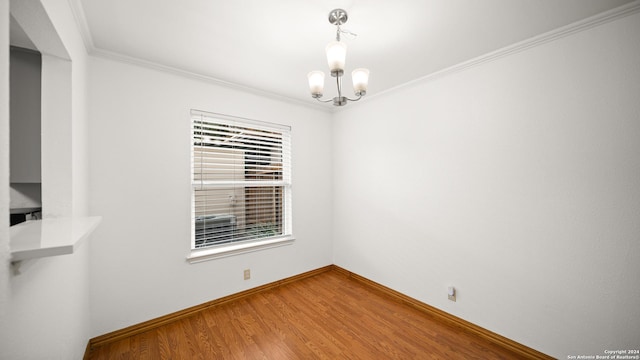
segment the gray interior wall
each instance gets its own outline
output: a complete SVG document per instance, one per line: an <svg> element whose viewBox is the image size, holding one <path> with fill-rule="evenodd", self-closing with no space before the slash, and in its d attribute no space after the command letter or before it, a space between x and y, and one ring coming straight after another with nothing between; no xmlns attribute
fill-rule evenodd
<svg viewBox="0 0 640 360"><path fill-rule="evenodd" d="M41 179L41 141L40 137L41 129L41 77L42 61L40 53L35 51L11 46L10 57L10 168L10 183L39 183Z"/></svg>

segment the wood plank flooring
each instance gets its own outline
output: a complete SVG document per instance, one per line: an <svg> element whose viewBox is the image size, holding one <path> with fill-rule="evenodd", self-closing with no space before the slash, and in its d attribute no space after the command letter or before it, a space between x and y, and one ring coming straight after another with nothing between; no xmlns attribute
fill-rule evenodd
<svg viewBox="0 0 640 360"><path fill-rule="evenodd" d="M331 270L320 274L220 305L155 329L92 349L89 354L89 360L116 359L347 359L517 359L518 355L459 328L440 321L423 312L402 303L335 270Z"/></svg>

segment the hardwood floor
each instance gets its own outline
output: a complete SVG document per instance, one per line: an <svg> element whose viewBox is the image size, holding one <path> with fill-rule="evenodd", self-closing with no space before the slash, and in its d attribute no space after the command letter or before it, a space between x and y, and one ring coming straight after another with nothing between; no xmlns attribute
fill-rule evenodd
<svg viewBox="0 0 640 360"><path fill-rule="evenodd" d="M336 270L331 270L314 276L222 304L143 333L97 347L90 351L88 358L92 360L113 359L497 359L519 359L519 355L460 328L441 321L415 308L402 303Z"/></svg>

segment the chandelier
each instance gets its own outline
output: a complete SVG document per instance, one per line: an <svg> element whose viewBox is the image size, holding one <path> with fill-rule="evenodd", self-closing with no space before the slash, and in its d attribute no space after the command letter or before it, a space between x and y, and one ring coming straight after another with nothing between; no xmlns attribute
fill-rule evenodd
<svg viewBox="0 0 640 360"><path fill-rule="evenodd" d="M328 44L326 48L326 54L331 76L336 78L336 82L338 94L333 99L321 100L323 94L325 74L321 71L312 71L308 74L308 78L311 96L321 102L333 102L333 106L342 106L346 105L348 101L356 101L361 99L366 93L369 75L369 70L362 68L355 69L352 73L353 88L356 98L354 99L348 98L342 95L342 79L345 67L346 51L347 45L341 41L341 33L349 33L339 27L347 21L348 17L346 11L342 9L334 9L329 14L329 22L337 27L336 36L336 40Z"/></svg>

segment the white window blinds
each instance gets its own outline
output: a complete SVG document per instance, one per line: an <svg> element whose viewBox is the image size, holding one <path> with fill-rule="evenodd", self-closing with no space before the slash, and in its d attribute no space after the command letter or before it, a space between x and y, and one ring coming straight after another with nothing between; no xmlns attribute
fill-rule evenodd
<svg viewBox="0 0 640 360"><path fill-rule="evenodd" d="M291 187L291 161L290 128L285 126L196 111L192 111L192 185L193 189L192 204L192 250L228 243L275 237L291 235L291 213L290 209Z"/></svg>

